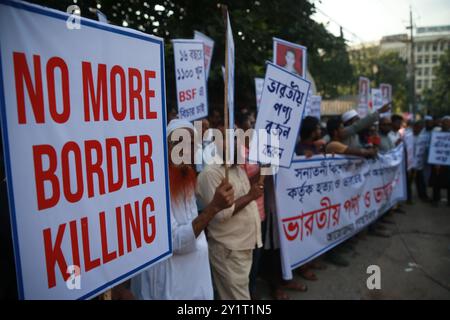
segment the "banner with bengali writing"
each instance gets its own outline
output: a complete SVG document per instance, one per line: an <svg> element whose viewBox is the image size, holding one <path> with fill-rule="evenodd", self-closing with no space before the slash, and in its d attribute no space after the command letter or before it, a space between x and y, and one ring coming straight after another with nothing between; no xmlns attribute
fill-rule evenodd
<svg viewBox="0 0 450 320"><path fill-rule="evenodd" d="M356 234L373 222L399 201L406 200L406 187L404 147L402 143L398 147L388 153L379 155L377 159L366 159L357 157L329 156L318 156L308 159L295 159L290 168L280 168L275 180L276 184L276 196L278 225L280 234L281 252L284 279L292 279L292 270L310 261Z"/></svg>

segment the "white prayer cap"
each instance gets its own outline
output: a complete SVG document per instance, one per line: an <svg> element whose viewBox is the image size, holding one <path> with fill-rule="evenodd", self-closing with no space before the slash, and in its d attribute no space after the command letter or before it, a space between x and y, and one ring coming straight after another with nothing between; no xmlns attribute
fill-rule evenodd
<svg viewBox="0 0 450 320"><path fill-rule="evenodd" d="M193 130L195 134L196 131L192 123L184 119L174 119L169 122L169 123L166 130L166 135L168 138L170 134L177 129L184 128Z"/></svg>
<svg viewBox="0 0 450 320"><path fill-rule="evenodd" d="M344 123L346 122L357 116L359 116L356 110L352 109L342 114L341 118Z"/></svg>
<svg viewBox="0 0 450 320"><path fill-rule="evenodd" d="M450 116L448 115L447 115L443 117L442 120L450 120Z"/></svg>
<svg viewBox="0 0 450 320"><path fill-rule="evenodd" d="M424 119L425 121L429 121L433 120L433 117L429 115L425 116Z"/></svg>

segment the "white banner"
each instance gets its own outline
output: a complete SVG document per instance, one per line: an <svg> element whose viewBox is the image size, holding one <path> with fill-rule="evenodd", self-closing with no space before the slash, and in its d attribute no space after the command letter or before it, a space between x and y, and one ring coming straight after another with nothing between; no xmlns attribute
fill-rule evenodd
<svg viewBox="0 0 450 320"><path fill-rule="evenodd" d="M431 139L430 149L429 150L428 163L432 164L450 166L450 132L432 132Z"/></svg>
<svg viewBox="0 0 450 320"><path fill-rule="evenodd" d="M208 115L207 92L204 63L203 42L195 40L181 39L172 40L174 52L178 110L180 118L192 121L207 117Z"/></svg>
<svg viewBox="0 0 450 320"><path fill-rule="evenodd" d="M305 116L310 116L315 117L320 120L321 116L321 103L322 99L321 96L311 95L309 95L306 105Z"/></svg>
<svg viewBox="0 0 450 320"><path fill-rule="evenodd" d="M25 3L8 2L0 4L0 32L1 63L0 104L7 180L19 295L21 299L80 299L92 297L131 277L160 260L171 255L171 244L165 119L164 46L163 40L143 33L81 18L77 29L66 26L71 17L64 13Z"/></svg>
<svg viewBox="0 0 450 320"><path fill-rule="evenodd" d="M273 38L273 63L287 70L287 71L300 76L306 79L307 59L307 48L303 46L277 38Z"/></svg>
<svg viewBox="0 0 450 320"><path fill-rule="evenodd" d="M276 197L278 222L281 244L283 272L283 278L292 279L292 270L310 261L354 235L373 222L397 202L406 198L406 181L404 165L404 150L402 144L391 152L381 155L375 160L367 160L362 158L337 156L333 157L316 156L310 159L294 160L290 169L281 168L276 177Z"/></svg>
<svg viewBox="0 0 450 320"><path fill-rule="evenodd" d="M197 40L203 41L204 53L204 58L206 74L206 80L208 80L209 76L210 69L212 57L213 56L214 44L214 40L202 33L198 31L194 31L194 39Z"/></svg>
<svg viewBox="0 0 450 320"><path fill-rule="evenodd" d="M286 167L290 166L296 142L305 110L306 102L306 98L309 94L310 82L272 63L267 62L266 72L263 91L261 101L261 107L258 113L255 127L257 134L253 135L250 150L250 156L251 160Z"/></svg>
<svg viewBox="0 0 450 320"><path fill-rule="evenodd" d="M255 78L255 85L256 101L257 111L259 111L261 99L263 88L264 82L264 78Z"/></svg>
<svg viewBox="0 0 450 320"><path fill-rule="evenodd" d="M359 96L358 111L359 115L361 118L365 117L368 113L369 108L370 92L370 81L369 79L364 77L360 77L359 80Z"/></svg>

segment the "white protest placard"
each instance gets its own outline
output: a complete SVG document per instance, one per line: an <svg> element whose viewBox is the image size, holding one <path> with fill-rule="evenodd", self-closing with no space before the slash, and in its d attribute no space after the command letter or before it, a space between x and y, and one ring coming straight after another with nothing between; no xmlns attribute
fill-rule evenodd
<svg viewBox="0 0 450 320"><path fill-rule="evenodd" d="M229 129L234 129L234 115L235 81L235 47L233 34L231 25L229 12L227 10L227 28L226 45L227 49L226 58L227 59L226 64L227 69L225 70L226 74L227 84L226 82L227 101L229 124ZM229 154L232 155L234 154L234 133L231 131L229 131L229 136L228 140L229 144Z"/></svg>
<svg viewBox="0 0 450 320"><path fill-rule="evenodd" d="M369 108L370 92L370 81L368 78L364 77L360 77L359 80L359 92L358 113L361 118L365 117L368 113Z"/></svg>
<svg viewBox="0 0 450 320"><path fill-rule="evenodd" d="M203 42L204 53L204 57L206 76L206 81L209 77L210 67L213 54L214 46L214 40L202 33L198 31L194 31L194 38L195 40L199 40Z"/></svg>
<svg viewBox="0 0 450 320"><path fill-rule="evenodd" d="M305 116L310 116L315 117L320 120L321 116L321 103L322 99L321 96L311 95L309 95L306 105Z"/></svg>
<svg viewBox="0 0 450 320"><path fill-rule="evenodd" d="M276 184L275 189L278 225L280 237L281 253L284 279L292 279L292 270L316 258L325 252L353 236L373 222L399 201L406 200L406 178L404 166L404 158L403 145L399 145L397 148L385 154L380 154L376 160L367 160L362 158L337 156L333 157L315 156L310 159L294 160L290 168L280 168L276 178Z"/></svg>
<svg viewBox="0 0 450 320"><path fill-rule="evenodd" d="M429 132L424 129L421 132L416 138L414 149L414 161L413 166L415 169L422 170L428 157L428 152L431 136Z"/></svg>
<svg viewBox="0 0 450 320"><path fill-rule="evenodd" d="M385 104L391 101L392 99L392 87L390 84L386 84L382 83L380 85L381 95L382 93L383 104Z"/></svg>
<svg viewBox="0 0 450 320"><path fill-rule="evenodd" d="M255 78L255 84L256 102L257 110L259 110L260 106L261 99L263 88L264 82L264 78Z"/></svg>
<svg viewBox="0 0 450 320"><path fill-rule="evenodd" d="M380 89L371 89L372 105L372 109L373 111L377 111L379 109L383 106L383 98Z"/></svg>
<svg viewBox="0 0 450 320"><path fill-rule="evenodd" d="M390 84L386 84L382 83L381 85L380 83L380 88L382 99L383 106L389 102L392 101L392 87ZM391 110L383 114L383 116L389 116L389 118L392 114Z"/></svg>
<svg viewBox="0 0 450 320"><path fill-rule="evenodd" d="M273 63L267 62L266 72L263 91L261 101L261 107L258 113L255 126L256 132L252 137L250 149L250 160L265 163L269 163L276 166L289 167L291 162L296 142L306 106L306 97L308 96L310 88L310 82L301 77L289 72Z"/></svg>
<svg viewBox="0 0 450 320"><path fill-rule="evenodd" d="M171 255L170 214L167 159L164 65L164 44L162 39L139 32L82 18L78 29L69 29L66 25L69 14L26 3L2 2L0 6L0 29L9 31L0 33L1 63L0 102L3 142L19 295L21 299L81 299L93 297Z"/></svg>
<svg viewBox="0 0 450 320"><path fill-rule="evenodd" d="M284 68L289 72L293 73L302 77L306 79L307 59L307 48L303 46L290 42L277 38L273 38L273 63Z"/></svg>
<svg viewBox="0 0 450 320"><path fill-rule="evenodd" d="M431 140L428 158L428 163L438 165L450 166L450 132L432 132L431 136Z"/></svg>
<svg viewBox="0 0 450 320"><path fill-rule="evenodd" d="M179 117L186 120L191 121L197 120L208 116L207 91L205 73L203 47L203 42L197 40L183 39L172 39L174 52L177 98L178 109Z"/></svg>
<svg viewBox="0 0 450 320"><path fill-rule="evenodd" d="M407 155L407 160L406 162L407 166L407 170L411 170L414 166L414 135L412 130L410 129L406 129L405 132L403 139L404 142Z"/></svg>

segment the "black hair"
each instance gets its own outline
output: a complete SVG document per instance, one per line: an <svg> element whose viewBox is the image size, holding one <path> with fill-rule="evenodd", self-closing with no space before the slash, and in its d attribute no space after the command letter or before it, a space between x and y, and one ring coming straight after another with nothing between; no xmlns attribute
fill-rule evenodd
<svg viewBox="0 0 450 320"><path fill-rule="evenodd" d="M310 137L311 135L316 129L319 124L319 120L316 117L308 116L303 119L300 133L301 139L304 140Z"/></svg>
<svg viewBox="0 0 450 320"><path fill-rule="evenodd" d="M334 136L334 132L339 129L339 128L342 124L343 123L340 117L335 117L330 119L329 119L327 123L327 129L328 133L331 138Z"/></svg>
<svg viewBox="0 0 450 320"><path fill-rule="evenodd" d="M395 114L391 116L391 121L394 122L399 121L403 121L403 117L401 115Z"/></svg>

